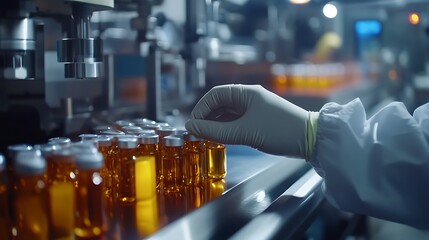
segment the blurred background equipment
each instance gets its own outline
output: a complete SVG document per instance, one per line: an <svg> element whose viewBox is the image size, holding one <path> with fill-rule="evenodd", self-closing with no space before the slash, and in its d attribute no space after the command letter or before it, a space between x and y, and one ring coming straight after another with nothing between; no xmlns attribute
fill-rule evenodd
<svg viewBox="0 0 429 240"><path fill-rule="evenodd" d="M0 150L5 156L8 146L41 144L60 136L70 141L58 143L66 145L86 133L117 136L119 128L128 134L136 135L148 130L157 131L166 125L181 130L197 100L213 86L230 83L259 84L288 100L308 110L316 111L329 101L345 103L357 97L361 99L370 116L381 107L392 101L402 101L411 112L429 99L429 7L424 0L395 1L375 0L159 0L18 0L0 2L0 124L4 132L0 141ZM222 197L191 215L174 215L175 222L164 227L153 238L177 238L178 234L190 234L198 238L244 238L260 227L267 231L259 238L274 238L343 239L349 236L358 237L383 236L377 230L389 228L387 223L376 222L378 228L364 216L351 215L334 210L324 201L320 189L321 179L304 164L298 161L270 156L239 146L228 146L228 166L222 165L229 172L222 184L207 183L206 189L222 189ZM278 223L268 226L262 224L267 218ZM102 145L114 145L114 140L105 140ZM302 186L308 186L309 192L298 191ZM176 204L177 196L170 196L169 201ZM276 213L287 217L277 219ZM207 219L214 223L207 227Z"/></svg>

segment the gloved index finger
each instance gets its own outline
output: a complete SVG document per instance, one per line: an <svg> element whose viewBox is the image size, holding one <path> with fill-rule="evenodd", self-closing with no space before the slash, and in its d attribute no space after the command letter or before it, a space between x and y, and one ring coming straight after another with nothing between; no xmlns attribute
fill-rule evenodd
<svg viewBox="0 0 429 240"><path fill-rule="evenodd" d="M214 87L201 98L195 106L191 113L191 117L195 119L199 119L216 118L221 115L225 112L233 112L239 114L244 112L246 107L245 92L243 85L238 84L228 84Z"/></svg>

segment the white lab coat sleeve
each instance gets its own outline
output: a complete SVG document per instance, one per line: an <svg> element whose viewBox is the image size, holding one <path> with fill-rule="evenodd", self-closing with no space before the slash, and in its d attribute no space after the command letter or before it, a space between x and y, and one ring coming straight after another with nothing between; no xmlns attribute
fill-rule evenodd
<svg viewBox="0 0 429 240"><path fill-rule="evenodd" d="M406 224L423 229L429 229L429 103L421 106L411 115L402 103L396 102L390 104L383 108L367 120L365 110L360 100L356 99L345 105L329 103L322 107L318 121L318 126L315 146L310 163L324 179L323 188L326 198L331 204L344 211L372 216L378 218Z"/></svg>

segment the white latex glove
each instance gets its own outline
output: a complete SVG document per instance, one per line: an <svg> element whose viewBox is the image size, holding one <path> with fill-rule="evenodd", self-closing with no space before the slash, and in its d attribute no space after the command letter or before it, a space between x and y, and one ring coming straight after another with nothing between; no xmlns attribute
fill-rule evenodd
<svg viewBox="0 0 429 240"><path fill-rule="evenodd" d="M191 118L186 124L186 129L197 136L207 139L227 144L232 144L247 145L264 152L272 154L298 157L303 158L307 158L307 122L309 118L309 112L297 106L269 91L259 85L224 85L215 87L203 96L196 105L191 114Z"/></svg>

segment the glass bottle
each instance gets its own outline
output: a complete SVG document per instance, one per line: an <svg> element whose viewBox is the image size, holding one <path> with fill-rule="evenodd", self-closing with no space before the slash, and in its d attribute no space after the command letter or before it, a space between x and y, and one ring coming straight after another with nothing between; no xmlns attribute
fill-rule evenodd
<svg viewBox="0 0 429 240"><path fill-rule="evenodd" d="M221 196L226 189L226 183L224 179L207 179L203 181L202 185L202 189L201 193L202 195L201 199L202 203L203 204L207 203L216 198Z"/></svg>
<svg viewBox="0 0 429 240"><path fill-rule="evenodd" d="M136 198L136 194L135 163L137 151L138 141L136 137L121 137L116 140L118 141L119 153L118 163L116 167L117 168L118 182L117 192L118 198L120 202L135 202Z"/></svg>
<svg viewBox="0 0 429 240"><path fill-rule="evenodd" d="M225 177L227 173L227 167L226 146L223 144L210 141L205 141L204 145L205 149L205 158L203 166L204 174L207 177L213 179L221 179Z"/></svg>
<svg viewBox="0 0 429 240"><path fill-rule="evenodd" d="M138 201L148 199L156 196L156 189L158 185L160 176L157 175L158 170L157 165L159 164L158 151L158 146L159 136L155 134L142 134L138 136L139 144L137 152L137 157L135 162L136 190L136 197Z"/></svg>
<svg viewBox="0 0 429 240"><path fill-rule="evenodd" d="M16 229L16 239L20 240L21 239L25 240L29 239L36 240L46 240L49 236L49 228L47 198L47 194L44 179L44 174L46 170L46 164L45 159L42 158L39 150L32 150L18 153L14 163L16 188L15 191L14 212L15 216L14 218Z"/></svg>
<svg viewBox="0 0 429 240"><path fill-rule="evenodd" d="M0 239L10 239L11 237L11 221L9 213L8 194L9 194L7 180L7 174L6 161L3 155L0 154Z"/></svg>
<svg viewBox="0 0 429 240"><path fill-rule="evenodd" d="M98 152L94 146L87 143L85 148L82 144L80 151L75 153L77 172L75 195L75 202L76 206L75 215L75 225L74 232L76 237L83 238L91 238L89 239L99 238L106 234L107 230L107 223L103 195L103 180L100 172L103 166L104 162L102 154Z"/></svg>
<svg viewBox="0 0 429 240"><path fill-rule="evenodd" d="M103 179L104 197L104 201L106 210L108 225L108 236L112 239L117 239L112 236L116 236L118 234L116 231L117 212L113 189L113 173L114 175L113 166L113 157L114 159L112 148L113 138L110 136L98 136L97 140L98 144L98 151L103 155L104 161L104 165L101 171L101 175Z"/></svg>
<svg viewBox="0 0 429 240"><path fill-rule="evenodd" d="M162 183L164 191L168 192L172 192L179 191L182 186L183 188L183 165L184 159L183 155L184 139L176 136L167 136L163 138L163 152L161 164L162 172Z"/></svg>
<svg viewBox="0 0 429 240"><path fill-rule="evenodd" d="M50 234L52 239L74 239L74 229L75 221L74 217L75 205L75 191L76 169L74 151L69 147L63 147L46 156L47 164L47 184L49 208L49 217L51 225Z"/></svg>
<svg viewBox="0 0 429 240"><path fill-rule="evenodd" d="M7 169L8 187L9 190L8 201L11 204L15 202L15 193L17 186L14 175L15 175L15 165L16 157L19 153L23 152L32 151L33 149L34 148L30 145L26 144L16 144L12 145L9 145L7 149L6 165ZM16 215L14 212L15 207L10 207L9 210L9 214L11 221L12 226L11 226L13 234L16 235L16 228L15 224L16 222L14 218Z"/></svg>
<svg viewBox="0 0 429 240"><path fill-rule="evenodd" d="M201 172L202 167L202 163L204 160L205 154L204 143L202 139L195 136L189 133L185 134L185 154L184 173L185 185L192 185L197 186L200 182L202 177Z"/></svg>

